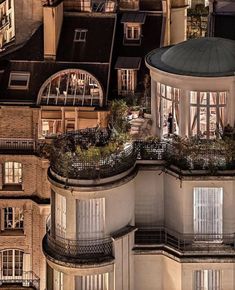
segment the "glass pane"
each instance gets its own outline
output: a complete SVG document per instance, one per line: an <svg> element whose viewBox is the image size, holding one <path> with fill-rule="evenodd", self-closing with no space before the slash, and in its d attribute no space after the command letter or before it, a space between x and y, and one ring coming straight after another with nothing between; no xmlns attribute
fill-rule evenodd
<svg viewBox="0 0 235 290"><path fill-rule="evenodd" d="M216 120L217 122L216 115L216 107L210 107L209 125L209 137L211 138L215 138L216 136L215 137L215 132L217 127Z"/></svg>
<svg viewBox="0 0 235 290"><path fill-rule="evenodd" d="M205 92L200 92L200 104L205 105L207 105L207 93Z"/></svg>
<svg viewBox="0 0 235 290"><path fill-rule="evenodd" d="M216 106L217 102L217 93L216 92L213 92L209 93L209 102L210 106Z"/></svg>
<svg viewBox="0 0 235 290"><path fill-rule="evenodd" d="M197 104L197 92L193 91L191 91L190 94L190 103L193 104Z"/></svg>
<svg viewBox="0 0 235 290"><path fill-rule="evenodd" d="M199 128L200 135L201 137L205 137L206 139L207 135L207 108L205 107L200 107L200 112L199 119L200 123Z"/></svg>

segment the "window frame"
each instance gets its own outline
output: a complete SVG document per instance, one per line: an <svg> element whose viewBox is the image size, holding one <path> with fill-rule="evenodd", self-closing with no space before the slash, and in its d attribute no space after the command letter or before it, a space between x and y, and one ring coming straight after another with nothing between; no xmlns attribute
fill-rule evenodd
<svg viewBox="0 0 235 290"><path fill-rule="evenodd" d="M6 185L22 185L23 181L23 164L19 162L11 161L5 161L3 165L3 184ZM7 170L12 170L12 182L9 182L10 174L7 174ZM12 163L12 168L7 168L5 164ZM16 176L15 171L18 170L19 170L20 173L18 177ZM15 166L17 163L19 166L17 169ZM8 182L6 179L8 175Z"/></svg>
<svg viewBox="0 0 235 290"><path fill-rule="evenodd" d="M6 207L2 209L3 211L3 231L6 231L11 230L9 231L16 230L24 230L24 213L23 208L19 207ZM9 227L5 224L8 224L10 222L13 224L11 225L13 226ZM17 221L19 224L17 227ZM10 210L11 208L11 212ZM17 220L18 217L18 221Z"/></svg>
<svg viewBox="0 0 235 290"><path fill-rule="evenodd" d="M16 249L7 249L2 251L1 250L2 268L2 275L5 279L6 281L12 279L21 279L23 276L23 257L24 253L22 250ZM19 261L17 261L16 256L17 258L17 252L19 256ZM16 275L17 272L18 270L20 275ZM9 274L12 270L12 274L10 276ZM17 268L17 264L18 262L18 267ZM6 253L6 257L5 255Z"/></svg>
<svg viewBox="0 0 235 290"><path fill-rule="evenodd" d="M29 89L30 73L31 72L15 71L11 71L10 73L8 85L8 89L22 90L26 90ZM23 81L27 83L25 85L15 84L11 84L12 81ZM14 76L23 77L25 76L25 80L13 79Z"/></svg>
<svg viewBox="0 0 235 290"><path fill-rule="evenodd" d="M85 29L82 29L78 28L74 30L74 37L73 41L76 42L86 42L87 32L89 30Z"/></svg>
<svg viewBox="0 0 235 290"><path fill-rule="evenodd" d="M194 272L194 276L193 289L196 290L220 290L222 289L221 284L221 270L213 269L201 269L199 270L195 270Z"/></svg>

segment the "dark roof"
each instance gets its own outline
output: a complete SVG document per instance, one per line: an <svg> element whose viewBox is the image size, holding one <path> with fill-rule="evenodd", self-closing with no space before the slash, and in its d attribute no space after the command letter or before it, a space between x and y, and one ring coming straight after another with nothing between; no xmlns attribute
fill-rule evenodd
<svg viewBox="0 0 235 290"><path fill-rule="evenodd" d="M222 37L230 39L235 40L235 15L215 15L214 18L214 36L217 37Z"/></svg>
<svg viewBox="0 0 235 290"><path fill-rule="evenodd" d="M144 13L125 13L122 15L121 22L122 23L139 23L143 24L145 22L146 14Z"/></svg>
<svg viewBox="0 0 235 290"><path fill-rule="evenodd" d="M162 0L139 0L139 3L140 11L162 11Z"/></svg>
<svg viewBox="0 0 235 290"><path fill-rule="evenodd" d="M9 103L15 102L24 104L29 103L36 104L37 98L38 93L42 85L50 76L59 71L70 68L77 68L85 70L94 75L99 81L103 87L104 91L106 91L109 67L108 64L101 64L97 65L91 64L83 64L60 62L37 62L29 61L25 62L20 62L10 61L5 68L0 84L1 89L0 92L0 102ZM29 90L14 90L8 88L9 77L11 71L19 71L30 72Z"/></svg>
<svg viewBox="0 0 235 290"><path fill-rule="evenodd" d="M117 61L115 65L115 69L130 69L139 70L141 62L141 58L139 57L118 57Z"/></svg>
<svg viewBox="0 0 235 290"><path fill-rule="evenodd" d="M235 69L235 41L221 38L205 37L207 38L192 39L178 44L174 46L157 49L147 55L146 60L148 64L160 70L175 74L192 76L207 77L230 76L234 75Z"/></svg>
<svg viewBox="0 0 235 290"><path fill-rule="evenodd" d="M81 14L77 16L72 16L72 14L64 17L62 29L57 54L57 60L65 61L78 62L94 62L105 63L109 62L112 45L112 41L113 37L115 22L115 16L104 16L106 17L98 16L89 16ZM75 29L87 29L86 38L86 42L74 42L74 35Z"/></svg>
<svg viewBox="0 0 235 290"><path fill-rule="evenodd" d="M25 43L20 45L14 46L8 51L3 51L0 55L1 59L22 60L42 60L44 59L43 50L43 26L41 25L34 33L30 39L26 42Z"/></svg>
<svg viewBox="0 0 235 290"><path fill-rule="evenodd" d="M122 15L118 15L117 24L116 35L114 47L113 58L113 69L111 77L111 82L110 86L112 90L109 95L116 96L116 92L114 88L117 88L117 72L115 69L115 65L119 57L132 57L144 59L147 53L148 53L155 48L160 46L161 39L162 23L162 15L152 13L150 14L146 13L145 23L141 25L142 29L141 34L142 34L141 41L140 45L123 45L124 29L124 25L125 24L121 23ZM145 74L149 72L145 65L144 61L141 61L140 68L138 72L138 76L137 83L141 82L143 79Z"/></svg>

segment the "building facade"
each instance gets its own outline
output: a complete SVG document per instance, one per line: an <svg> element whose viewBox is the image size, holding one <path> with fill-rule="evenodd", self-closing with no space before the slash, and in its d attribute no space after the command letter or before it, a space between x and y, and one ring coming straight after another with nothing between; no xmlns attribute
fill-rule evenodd
<svg viewBox="0 0 235 290"><path fill-rule="evenodd" d="M233 41L217 39L206 39L195 42L184 42L169 48L158 48L167 45L181 42L186 39L186 20L187 6L185 1L127 1L113 2L65 1L44 1L40 10L36 4L38 15L31 18L39 20L43 13L43 26L33 22L37 28L24 45L2 53L0 65L0 192L1 231L0 244L0 288L7 289L14 286L40 290L131 290L234 289L234 229L235 225L234 206L234 168L229 159L214 149L195 158L177 147L171 147L166 140L175 133L182 137L197 136L205 140L216 139L227 125L233 126L235 112L233 97L234 45ZM151 80L151 99L152 131L161 141L121 142L115 147L109 141L108 120L109 116L108 99L115 98L133 99L135 95L144 97L144 76L150 72ZM171 114L171 132L167 126L169 114ZM145 65L144 55L157 48L147 56ZM211 167L211 160L218 165ZM173 158L180 155L180 161Z"/></svg>
<svg viewBox="0 0 235 290"><path fill-rule="evenodd" d="M10 1L3 0L5 1L0 1L0 48L1 50L11 42L14 40L15 36L15 24L14 5L14 1L12 0L8 0Z"/></svg>

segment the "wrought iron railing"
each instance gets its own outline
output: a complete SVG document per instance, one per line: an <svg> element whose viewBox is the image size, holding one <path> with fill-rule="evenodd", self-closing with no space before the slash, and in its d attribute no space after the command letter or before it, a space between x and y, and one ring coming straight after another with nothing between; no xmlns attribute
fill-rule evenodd
<svg viewBox="0 0 235 290"><path fill-rule="evenodd" d="M0 150L11 150L28 151L33 151L35 148L35 141L32 139L11 138L10 138L0 138Z"/></svg>
<svg viewBox="0 0 235 290"><path fill-rule="evenodd" d="M55 235L55 236L47 232L46 238L47 236L47 244L50 249L57 254L63 257L72 258L83 259L87 259L105 257L112 257L112 242L111 238L94 239L80 240L74 240L63 238L59 236Z"/></svg>
<svg viewBox="0 0 235 290"><path fill-rule="evenodd" d="M183 253L192 252L196 254L200 254L200 252L208 252L235 251L235 233L227 234L221 233L203 234L199 234L191 233L183 234L167 228L165 227L140 227L138 231L135 234L135 244L139 246L157 245L161 245L164 247L169 247Z"/></svg>
<svg viewBox="0 0 235 290"><path fill-rule="evenodd" d="M203 142L199 144L191 145L186 145L180 141L178 143L170 141L146 141L138 140L140 141L135 141L134 146L136 150L138 160L161 160L166 162L166 165L174 165L183 170L208 170L212 172L215 172L219 170L235 169L235 157L233 154L232 149L235 153L235 148L230 148L231 154L229 152L225 144L224 145L218 144L214 141Z"/></svg>
<svg viewBox="0 0 235 290"><path fill-rule="evenodd" d="M52 234L51 229L51 216L48 216L47 221L46 228L47 232L46 234L47 246L54 252L58 254L63 257L71 258L84 259L91 259L107 257L112 257L112 241L111 237L100 238L88 239L68 239L55 234Z"/></svg>
<svg viewBox="0 0 235 290"><path fill-rule="evenodd" d="M22 284L23 287L31 287L37 290L41 289L40 288L40 278L32 271L23 271L20 276L15 276L17 277L11 276L10 277L8 272L5 276L4 270L3 270L1 271L0 272L0 285L5 284Z"/></svg>

